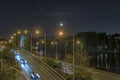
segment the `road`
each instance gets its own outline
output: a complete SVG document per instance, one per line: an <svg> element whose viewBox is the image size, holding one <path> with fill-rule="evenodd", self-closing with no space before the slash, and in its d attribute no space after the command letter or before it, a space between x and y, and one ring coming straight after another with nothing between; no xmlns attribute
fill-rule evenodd
<svg viewBox="0 0 120 80"><path fill-rule="evenodd" d="M65 80L62 78L55 72L50 68L48 67L50 66L47 66L39 59L32 55L28 52L24 50L21 50L20 52L20 56L21 55L27 60L29 65L30 65L30 68L33 68L31 69L37 71L40 75L41 79L40 77L40 80ZM24 71L28 74L26 75L30 75L28 73L30 72L29 69L25 71L24 69ZM28 72L27 73L27 71L28 71Z"/></svg>
<svg viewBox="0 0 120 80"><path fill-rule="evenodd" d="M41 78L40 80L65 80L61 78L56 74L56 73L47 66L44 64L43 64L41 60L32 55L26 51L23 51L23 50L19 53L24 57L26 58L24 59L27 59L29 65L27 69L26 70L26 71L24 69L25 74L26 72L28 76L29 78L29 74L31 69L29 69L29 67L33 69L34 70L35 70L40 74ZM92 76L93 80L120 80L120 74L117 74L104 71L93 68L89 69L92 71ZM24 66L26 66L25 64Z"/></svg>

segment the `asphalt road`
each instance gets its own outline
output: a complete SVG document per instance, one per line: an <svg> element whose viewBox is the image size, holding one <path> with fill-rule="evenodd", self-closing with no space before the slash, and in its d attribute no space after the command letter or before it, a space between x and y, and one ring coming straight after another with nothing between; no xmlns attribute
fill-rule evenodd
<svg viewBox="0 0 120 80"><path fill-rule="evenodd" d="M27 60L29 65L31 69L39 73L41 78L39 79L42 80L65 80L63 79L50 68L44 64L41 60L30 54L26 51L22 50L21 52L20 50L20 55L21 55ZM29 76L30 79L29 73L30 73L29 68L28 70L26 69L24 70L27 75ZM26 70L27 71L25 71L25 70Z"/></svg>
<svg viewBox="0 0 120 80"><path fill-rule="evenodd" d="M28 53L29 52L25 51L22 50L20 54L28 61L28 66L29 64L28 69L25 69L24 72L27 73L28 77L30 78L29 74L31 70L31 69L37 71L40 75L41 76L40 80L65 80L61 78L56 74L56 73L47 66L42 63L41 60ZM92 76L93 80L120 80L120 74L111 73L106 71L99 70L94 68L91 68L93 69L89 69L91 70L93 75ZM26 66L25 64L24 66ZM29 68L30 66L30 70Z"/></svg>

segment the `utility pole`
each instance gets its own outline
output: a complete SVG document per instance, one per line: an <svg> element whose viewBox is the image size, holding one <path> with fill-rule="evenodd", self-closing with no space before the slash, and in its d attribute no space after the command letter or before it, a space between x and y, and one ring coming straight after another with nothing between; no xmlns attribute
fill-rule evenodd
<svg viewBox="0 0 120 80"><path fill-rule="evenodd" d="M75 49L74 44L74 42L75 38L73 34L73 80L75 80L75 66L74 62L76 62L74 60L75 56L74 58L75 53L74 49L75 51L74 47Z"/></svg>
<svg viewBox="0 0 120 80"><path fill-rule="evenodd" d="M31 49L30 47L31 50L31 54L32 52L32 32L30 36L31 36Z"/></svg>
<svg viewBox="0 0 120 80"><path fill-rule="evenodd" d="M67 40L65 40L65 62L66 64L66 60L67 48Z"/></svg>
<svg viewBox="0 0 120 80"><path fill-rule="evenodd" d="M57 43L58 45L57 41L57 39L55 43L56 47L56 60L58 60L58 48Z"/></svg>
<svg viewBox="0 0 120 80"><path fill-rule="evenodd" d="M2 72L3 64L3 59L0 59L0 69Z"/></svg>
<svg viewBox="0 0 120 80"><path fill-rule="evenodd" d="M47 43L46 38L46 31L44 36L45 42L45 46L44 44L45 48L45 62L46 60L46 41Z"/></svg>

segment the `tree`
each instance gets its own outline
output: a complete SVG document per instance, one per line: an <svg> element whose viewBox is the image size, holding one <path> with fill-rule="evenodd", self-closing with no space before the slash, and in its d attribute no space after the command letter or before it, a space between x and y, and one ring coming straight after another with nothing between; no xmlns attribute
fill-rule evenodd
<svg viewBox="0 0 120 80"><path fill-rule="evenodd" d="M73 57L70 53L66 55L64 59L67 63L72 63L73 59L72 61Z"/></svg>
<svg viewBox="0 0 120 80"><path fill-rule="evenodd" d="M31 41L30 37L26 37L24 41L24 46L26 50L31 51Z"/></svg>
<svg viewBox="0 0 120 80"><path fill-rule="evenodd" d="M98 46L104 49L104 47L106 43L107 37L106 33L102 33L90 32L79 32L81 33L77 33L76 38L79 39L80 39L80 40L83 44L83 46L86 51L95 50L97 49L97 45Z"/></svg>
<svg viewBox="0 0 120 80"><path fill-rule="evenodd" d="M47 57L46 62L48 65L55 69L60 69L61 68L61 64L59 63L53 59L49 57Z"/></svg>
<svg viewBox="0 0 120 80"><path fill-rule="evenodd" d="M3 58L3 62L6 63L11 66L13 65L17 65L16 64L13 53L12 54L8 48L2 51L4 52L1 52L1 56L3 56L0 58Z"/></svg>
<svg viewBox="0 0 120 80"><path fill-rule="evenodd" d="M99 52L101 50L105 50L105 46L107 43L107 37L106 33L98 33L97 36L97 45Z"/></svg>
<svg viewBox="0 0 120 80"><path fill-rule="evenodd" d="M6 65L8 64L4 64L3 63L2 68L0 71L0 80L16 80L17 79L16 74L16 70L10 69L10 66Z"/></svg>
<svg viewBox="0 0 120 80"><path fill-rule="evenodd" d="M87 80L87 79L91 80L91 72L89 72L89 68L87 68L91 65L89 64L90 60L90 57L87 53L82 51L83 52L80 51L78 52L76 52L75 55L75 66L76 64L75 69L75 76L76 80L81 80L79 79L83 80Z"/></svg>
<svg viewBox="0 0 120 80"><path fill-rule="evenodd" d="M12 54L9 48L8 48L6 49L1 52L0 53L0 61L1 59L0 66L0 80L16 80L17 79L16 74L16 70L12 69L11 68L11 67L16 69L19 70L20 70L19 66L18 65L15 61L13 53Z"/></svg>
<svg viewBox="0 0 120 80"><path fill-rule="evenodd" d="M90 64L89 63L91 58L88 54L88 53L81 51L76 51L74 56L75 58L74 57L75 61L74 59L75 63L75 71L74 69L75 73L74 71L75 75L75 79L78 80L92 80L91 75L92 75L89 69ZM67 54L69 55L65 55L67 56L65 57L67 62L70 63L72 63L73 59L73 55L71 54ZM71 70L73 70L72 67ZM67 59L68 59L68 60L67 61ZM70 80L71 80L71 79L70 78Z"/></svg>

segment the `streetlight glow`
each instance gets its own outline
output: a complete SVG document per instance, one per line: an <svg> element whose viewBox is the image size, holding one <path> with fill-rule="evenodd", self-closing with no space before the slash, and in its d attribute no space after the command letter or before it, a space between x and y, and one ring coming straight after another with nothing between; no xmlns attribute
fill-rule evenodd
<svg viewBox="0 0 120 80"><path fill-rule="evenodd" d="M37 45L39 45L39 42L36 42Z"/></svg>
<svg viewBox="0 0 120 80"><path fill-rule="evenodd" d="M62 36L63 34L62 30L61 32L60 30L59 35Z"/></svg>
<svg viewBox="0 0 120 80"><path fill-rule="evenodd" d="M42 39L41 43L45 43L44 39L43 41Z"/></svg>
<svg viewBox="0 0 120 80"><path fill-rule="evenodd" d="M16 32L19 34L21 34L21 31Z"/></svg>
<svg viewBox="0 0 120 80"><path fill-rule="evenodd" d="M9 42L10 43L13 41L10 39Z"/></svg>
<svg viewBox="0 0 120 80"><path fill-rule="evenodd" d="M39 30L36 30L35 33L38 34L40 33Z"/></svg>
<svg viewBox="0 0 120 80"><path fill-rule="evenodd" d="M11 35L11 39L14 39L13 35L12 37Z"/></svg>
<svg viewBox="0 0 120 80"><path fill-rule="evenodd" d="M80 41L77 41L77 44L80 44Z"/></svg>
<svg viewBox="0 0 120 80"><path fill-rule="evenodd" d="M15 36L16 36L15 32L14 35Z"/></svg>
<svg viewBox="0 0 120 80"><path fill-rule="evenodd" d="M52 45L54 45L54 42L51 42Z"/></svg>
<svg viewBox="0 0 120 80"><path fill-rule="evenodd" d="M25 30L24 33L27 34L28 32L29 31Z"/></svg>

